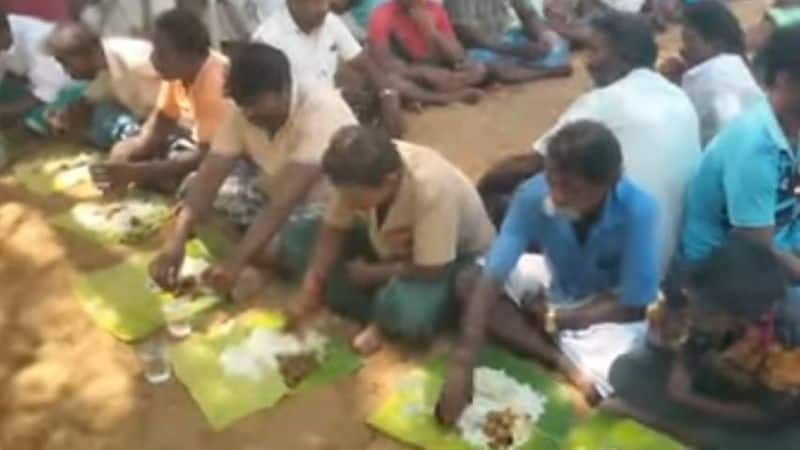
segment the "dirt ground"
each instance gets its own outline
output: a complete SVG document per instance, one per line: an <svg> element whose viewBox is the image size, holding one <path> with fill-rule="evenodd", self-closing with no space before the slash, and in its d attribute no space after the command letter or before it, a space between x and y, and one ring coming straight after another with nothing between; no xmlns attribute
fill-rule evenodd
<svg viewBox="0 0 800 450"><path fill-rule="evenodd" d="M44 220L45 214L65 207L70 199L55 196L41 198L27 193L7 176L0 180L0 450L162 450L185 449L230 450L390 450L407 448L378 435L364 424L364 416L395 373L415 357L403 351L387 350L376 356L355 376L330 387L284 401L271 410L257 413L220 433L212 432L184 387L173 379L164 385L148 385L133 350L95 327L73 297L69 278L75 271L101 267L121 258L121 250L100 248L55 231ZM577 74L569 79L548 81L500 90L476 107L459 106L430 110L412 118L408 139L437 148L474 177L501 156L525 150L533 140L549 127L565 107L589 85L579 54L575 59ZM735 7L749 25L761 18L764 0L738 2ZM274 305L291 298L291 290L275 285L265 301ZM678 36L675 29L661 37L662 48L675 50Z"/></svg>

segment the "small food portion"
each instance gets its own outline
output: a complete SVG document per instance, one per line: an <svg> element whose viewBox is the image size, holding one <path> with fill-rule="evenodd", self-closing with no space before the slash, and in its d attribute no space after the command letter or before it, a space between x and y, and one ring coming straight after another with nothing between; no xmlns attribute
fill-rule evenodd
<svg viewBox="0 0 800 450"><path fill-rule="evenodd" d="M86 230L100 234L111 240L127 244L132 244L140 242L155 233L169 215L169 210L163 202L154 199L134 197L116 202L110 203L88 202L80 203L74 206L70 213L73 220Z"/></svg>
<svg viewBox="0 0 800 450"><path fill-rule="evenodd" d="M539 419L544 412L546 397L529 386L518 382L502 371L485 367L475 369L474 380L474 400L459 419L457 426L463 438L473 447L488 450L512 450L520 447L530 440Z"/></svg>
<svg viewBox="0 0 800 450"><path fill-rule="evenodd" d="M317 369L324 359L327 342L327 338L313 332L301 337L275 330L263 329L253 330L248 338L238 345L229 347L223 351L220 357L220 364L227 375L242 376L257 380L261 378L267 371L278 371L288 387L296 387L313 372Z"/></svg>
<svg viewBox="0 0 800 450"><path fill-rule="evenodd" d="M89 170L90 165L100 160L97 155L93 155L82 153L77 155L52 160L42 164L39 168L42 174L53 177L53 185L56 190L62 190L69 189L83 183L87 183L91 181Z"/></svg>
<svg viewBox="0 0 800 450"><path fill-rule="evenodd" d="M320 361L315 353L310 352L291 355L287 354L277 355L277 359L279 364L281 374L287 386L294 388L301 382L320 365Z"/></svg>

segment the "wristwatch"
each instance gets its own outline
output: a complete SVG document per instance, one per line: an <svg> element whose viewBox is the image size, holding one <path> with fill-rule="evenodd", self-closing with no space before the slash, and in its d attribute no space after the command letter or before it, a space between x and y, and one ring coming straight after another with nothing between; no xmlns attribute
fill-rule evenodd
<svg viewBox="0 0 800 450"><path fill-rule="evenodd" d="M397 96L399 92L395 89L389 88L384 88L386 89L382 89L379 93L379 97L381 98Z"/></svg>
<svg viewBox="0 0 800 450"><path fill-rule="evenodd" d="M556 309L551 306L549 306L545 316L545 330L549 335L553 336L557 334L559 330L558 323L557 325Z"/></svg>

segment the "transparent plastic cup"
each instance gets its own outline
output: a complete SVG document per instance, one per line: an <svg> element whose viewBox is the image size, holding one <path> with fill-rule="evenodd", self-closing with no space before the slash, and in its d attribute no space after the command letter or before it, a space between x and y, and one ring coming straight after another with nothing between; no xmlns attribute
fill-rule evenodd
<svg viewBox="0 0 800 450"><path fill-rule="evenodd" d="M148 382L152 384L159 384L165 382L171 378L171 368L167 360L167 347L163 339L159 337L153 337L141 343L137 346L137 352L144 368L144 375Z"/></svg>
<svg viewBox="0 0 800 450"><path fill-rule="evenodd" d="M192 326L190 320L190 310L189 312L190 301L186 298L180 297L166 303L162 307L162 311L167 324L167 328L170 334L176 338L183 338L192 334Z"/></svg>

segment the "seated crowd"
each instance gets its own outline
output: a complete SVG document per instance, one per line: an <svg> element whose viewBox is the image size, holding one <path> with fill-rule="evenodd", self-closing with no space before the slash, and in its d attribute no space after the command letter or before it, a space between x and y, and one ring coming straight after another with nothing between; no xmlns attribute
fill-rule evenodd
<svg viewBox="0 0 800 450"><path fill-rule="evenodd" d="M593 405L633 417L700 449L789 449L800 439L800 361L800 201L796 176L800 130L800 5L779 1L755 30L747 35L725 2L705 0L677 4L665 0L580 2L573 8L552 0L287 0L260 3L258 23L245 27L243 11L225 11L250 39L226 39L225 53L215 49L206 2L161 11L148 27L150 38L110 35L78 11L56 23L9 11L0 14L1 49L0 124L19 124L41 136L58 136L91 144L108 156L90 168L93 181L105 194L124 195L132 187L176 196L180 204L161 250L150 266L152 279L167 290L175 287L186 244L198 225L216 211L242 233L233 251L204 274L208 285L237 299L250 296L265 287L267 269L301 282L301 297L287 306L294 330L307 329L324 307L364 324L352 345L363 354L375 353L387 339L425 345L450 326L459 330L436 413L442 424L453 425L472 398L472 373L480 348L488 339L562 373ZM547 133L531 137L531 149L497 162L476 184L435 150L401 140L405 130L403 109L481 100L487 86L571 75L570 48L582 48L594 87L576 98ZM652 25L678 19L683 29L679 56L660 55Z"/></svg>

